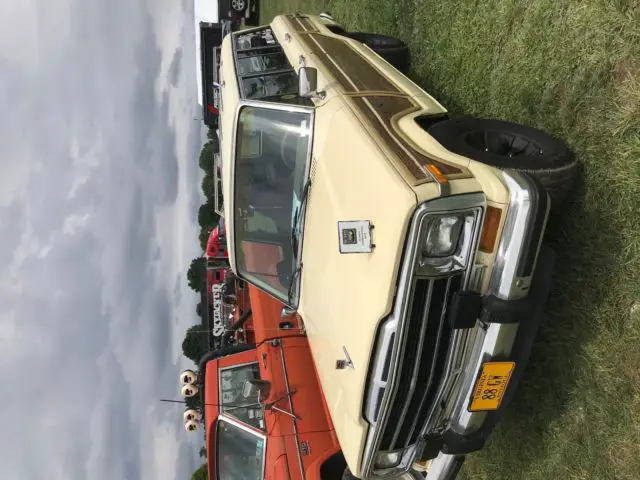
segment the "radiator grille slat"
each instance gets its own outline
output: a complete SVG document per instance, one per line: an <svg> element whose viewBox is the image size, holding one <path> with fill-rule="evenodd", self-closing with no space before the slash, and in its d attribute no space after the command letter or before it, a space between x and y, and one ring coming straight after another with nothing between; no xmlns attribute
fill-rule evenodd
<svg viewBox="0 0 640 480"><path fill-rule="evenodd" d="M381 440L379 449L385 451L400 449L416 443L419 432L426 421L444 371L444 366L452 332L446 321L446 310L452 294L461 288L461 275L456 275L448 278L430 279L419 278L414 281L412 301L407 319L407 327L404 331L402 357L397 376L397 391L392 404L389 408L390 413Z"/></svg>

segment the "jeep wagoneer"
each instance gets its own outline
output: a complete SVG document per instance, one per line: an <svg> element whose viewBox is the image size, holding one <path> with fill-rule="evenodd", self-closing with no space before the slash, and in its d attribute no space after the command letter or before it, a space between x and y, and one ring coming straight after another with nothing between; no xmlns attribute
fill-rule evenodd
<svg viewBox="0 0 640 480"><path fill-rule="evenodd" d="M576 173L576 164L569 148L561 141L534 128L493 119L452 118L441 104L404 75L411 61L404 42L382 35L347 31L329 17L293 14L277 16L269 26L236 32L226 37L221 48L221 163L223 196L231 267L241 277L287 305L282 315L297 312L302 319L324 395L347 466L342 478L401 478L418 465L428 469L428 478L453 478L465 454L481 449L513 395L530 352L550 283L554 254L541 243L551 205L558 205Z"/></svg>

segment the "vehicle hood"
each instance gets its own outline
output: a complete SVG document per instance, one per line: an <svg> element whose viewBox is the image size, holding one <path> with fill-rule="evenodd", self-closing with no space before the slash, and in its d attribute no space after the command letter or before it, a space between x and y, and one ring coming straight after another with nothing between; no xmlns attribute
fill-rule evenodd
<svg viewBox="0 0 640 480"><path fill-rule="evenodd" d="M362 396L366 386L369 359L379 323L391 311L398 267L410 218L416 207L416 195L362 127L348 107L336 109L329 106L317 108L314 136L314 154L311 167L311 187L307 203L302 251L301 296L298 310L303 319L327 404L348 463L352 469L358 465L368 424L362 419ZM341 254L339 246L338 221L369 220L374 227L372 231L373 252ZM336 369L336 361L345 359L345 349L353 363L353 368Z"/></svg>

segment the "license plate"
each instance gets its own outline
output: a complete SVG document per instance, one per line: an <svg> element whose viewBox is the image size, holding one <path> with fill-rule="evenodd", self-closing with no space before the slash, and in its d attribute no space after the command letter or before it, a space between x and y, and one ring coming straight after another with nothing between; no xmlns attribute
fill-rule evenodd
<svg viewBox="0 0 640 480"><path fill-rule="evenodd" d="M471 412L497 410L500 406L514 369L516 365L515 362L488 362L483 364L483 368L479 378L476 382L473 392L470 405L468 409Z"/></svg>

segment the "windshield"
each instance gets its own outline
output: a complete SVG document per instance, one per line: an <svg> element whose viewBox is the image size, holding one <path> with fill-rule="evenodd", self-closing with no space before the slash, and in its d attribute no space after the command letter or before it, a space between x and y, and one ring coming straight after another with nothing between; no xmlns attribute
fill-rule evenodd
<svg viewBox="0 0 640 480"><path fill-rule="evenodd" d="M306 182L311 132L311 113L303 111L293 111L247 106L240 111L236 147L234 208L236 264L240 274L285 303L292 303L291 290L297 291L298 253L300 225L303 214L300 209Z"/></svg>
<svg viewBox="0 0 640 480"><path fill-rule="evenodd" d="M265 439L259 435L220 418L217 423L216 456L217 480L262 480L265 445Z"/></svg>

